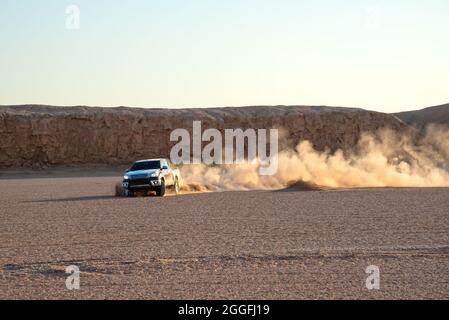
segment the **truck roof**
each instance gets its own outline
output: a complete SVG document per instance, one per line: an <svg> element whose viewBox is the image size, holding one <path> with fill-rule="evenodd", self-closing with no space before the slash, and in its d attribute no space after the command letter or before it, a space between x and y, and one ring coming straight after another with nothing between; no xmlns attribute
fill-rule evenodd
<svg viewBox="0 0 449 320"><path fill-rule="evenodd" d="M135 163L137 163L149 161L159 161L163 160L168 161L168 159L164 158L154 158L152 159L147 159L135 161Z"/></svg>

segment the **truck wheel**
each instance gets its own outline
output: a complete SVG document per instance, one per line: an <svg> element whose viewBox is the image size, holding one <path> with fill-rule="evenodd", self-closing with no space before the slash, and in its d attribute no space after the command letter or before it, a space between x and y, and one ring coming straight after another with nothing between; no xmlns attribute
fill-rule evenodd
<svg viewBox="0 0 449 320"><path fill-rule="evenodd" d="M162 185L158 188L156 192L157 196L163 197L165 194L166 189L165 182L166 181L162 181L161 184Z"/></svg>
<svg viewBox="0 0 449 320"><path fill-rule="evenodd" d="M176 177L175 182L173 186L173 190L175 194L178 194L180 190L178 178L177 179Z"/></svg>
<svg viewBox="0 0 449 320"><path fill-rule="evenodd" d="M134 192L131 191L127 189L124 190L124 195L127 197L134 197Z"/></svg>

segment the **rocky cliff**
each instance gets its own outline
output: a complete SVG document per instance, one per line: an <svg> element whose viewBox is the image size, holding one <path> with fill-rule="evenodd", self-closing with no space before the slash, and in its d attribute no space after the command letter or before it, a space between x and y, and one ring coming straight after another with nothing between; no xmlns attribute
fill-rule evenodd
<svg viewBox="0 0 449 320"><path fill-rule="evenodd" d="M301 140L310 140L319 151L325 148L347 150L355 144L362 132L373 132L382 127L387 127L397 130L406 129L406 125L394 116L358 109L323 107L289 106L267 106L232 108L188 109L145 109L139 108L59 107L28 105L24 106L0 106L0 167L37 167L53 165L104 164L127 164L137 159L169 156L170 149L176 142L170 142L170 132L177 128L184 128L192 132L192 121L201 120L203 129L216 128L220 130L242 128L266 129L275 128L281 129L280 149L293 147Z"/></svg>
<svg viewBox="0 0 449 320"><path fill-rule="evenodd" d="M449 125L449 104L431 107L420 110L403 112L394 114L401 120L410 125L415 126L420 129L424 129L427 125L432 124Z"/></svg>

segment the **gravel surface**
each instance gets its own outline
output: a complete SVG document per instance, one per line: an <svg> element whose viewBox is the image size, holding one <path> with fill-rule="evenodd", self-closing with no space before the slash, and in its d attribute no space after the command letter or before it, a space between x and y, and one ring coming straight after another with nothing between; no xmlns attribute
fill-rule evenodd
<svg viewBox="0 0 449 320"><path fill-rule="evenodd" d="M367 189L301 192L289 191L258 191L191 194L163 197L118 198L113 196L118 177L86 177L32 178L0 179L0 299L117 299L322 299L449 298L449 189ZM76 264L80 269L80 290L67 290L65 267ZM370 264L380 267L380 290L368 290L365 285L367 275L365 270Z"/></svg>

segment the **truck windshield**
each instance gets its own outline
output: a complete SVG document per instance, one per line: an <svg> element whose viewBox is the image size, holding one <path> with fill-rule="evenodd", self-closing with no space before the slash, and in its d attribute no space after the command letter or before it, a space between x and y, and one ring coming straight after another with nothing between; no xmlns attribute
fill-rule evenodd
<svg viewBox="0 0 449 320"><path fill-rule="evenodd" d="M160 161L145 161L141 162L138 162L134 164L133 165L130 169L130 171L147 170L155 169L159 169L161 168L161 164Z"/></svg>

